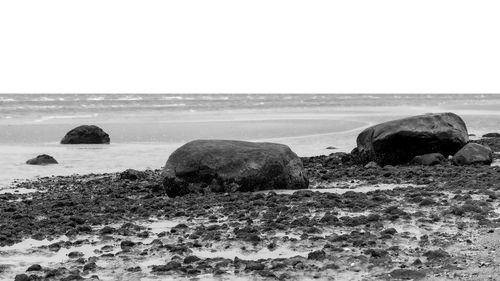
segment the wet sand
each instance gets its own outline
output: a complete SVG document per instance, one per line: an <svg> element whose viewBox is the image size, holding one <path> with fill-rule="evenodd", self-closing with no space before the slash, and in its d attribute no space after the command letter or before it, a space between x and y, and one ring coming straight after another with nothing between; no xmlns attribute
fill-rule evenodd
<svg viewBox="0 0 500 281"><path fill-rule="evenodd" d="M0 280L14 280L15 276L36 279L59 280L156 280L194 278L198 280L305 280L386 280L390 279L461 280L493 280L500 274L498 246L500 235L500 167L492 166L460 167L449 165L429 167L403 166L366 169L357 165L337 165L327 156L303 158L313 189L297 191L282 190L248 193L191 195L173 199L167 197L159 184L159 171L145 171L138 180L122 179L119 173L52 177L19 183L13 190L4 190L0 195L0 207L3 211L0 221Z"/></svg>

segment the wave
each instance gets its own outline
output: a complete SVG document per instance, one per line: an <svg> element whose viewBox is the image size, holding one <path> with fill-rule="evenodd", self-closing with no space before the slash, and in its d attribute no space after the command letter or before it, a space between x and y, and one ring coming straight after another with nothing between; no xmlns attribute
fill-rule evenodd
<svg viewBox="0 0 500 281"><path fill-rule="evenodd" d="M30 101L39 102L46 102L55 101L56 99L57 98L41 97L40 98L36 98Z"/></svg>
<svg viewBox="0 0 500 281"><path fill-rule="evenodd" d="M36 119L35 122L42 122L54 119L72 119L87 118L91 118L96 117L99 115L96 113L92 114L82 115L63 115L47 116Z"/></svg>
<svg viewBox="0 0 500 281"><path fill-rule="evenodd" d="M151 107L159 108L166 107L183 107L187 105L183 103L177 103L175 104L164 104L152 105Z"/></svg>
<svg viewBox="0 0 500 281"><path fill-rule="evenodd" d="M117 101L136 101L143 100L143 98L142 97L138 97L128 96L126 97L115 99Z"/></svg>
<svg viewBox="0 0 500 281"><path fill-rule="evenodd" d="M89 101L101 101L106 99L103 97L91 97L86 99Z"/></svg>
<svg viewBox="0 0 500 281"><path fill-rule="evenodd" d="M0 102L13 102L17 100L10 98L6 98L0 97Z"/></svg>
<svg viewBox="0 0 500 281"><path fill-rule="evenodd" d="M171 100L193 100L196 98L191 97L175 96L164 96L166 97L161 97L160 100L168 100L166 101Z"/></svg>

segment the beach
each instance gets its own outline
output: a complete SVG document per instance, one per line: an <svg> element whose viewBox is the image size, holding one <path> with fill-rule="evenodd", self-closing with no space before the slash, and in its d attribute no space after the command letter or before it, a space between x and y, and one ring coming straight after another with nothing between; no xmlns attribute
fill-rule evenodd
<svg viewBox="0 0 500 281"><path fill-rule="evenodd" d="M188 279L207 280L329 280L493 280L499 274L497 246L500 215L499 193L500 166L407 166L368 168L357 165L338 165L328 156L302 158L310 180L310 190L272 190L250 193L196 194L168 199L162 190L159 170L141 172L138 178L130 178L127 173L81 175L43 178L18 184L13 190L4 190L0 196L0 203L6 215L1 217L0 243L2 278L13 281L14 276L63 280L176 280Z"/></svg>
<svg viewBox="0 0 500 281"><path fill-rule="evenodd" d="M374 124L393 119L430 112L440 112L453 111L463 117L472 133L478 136L497 130L500 126L500 95L288 95L174 95L74 95L54 94L50 95L0 95L0 154L0 166L3 171L0 175L0 188L8 187L14 180L32 179L38 176L65 175L92 173L117 172L130 168L139 169L159 169L164 165L169 155L179 146L194 139L233 139L253 141L269 141L287 144L300 156L312 156L332 153L328 147L335 147L337 151L349 152L356 146L355 137L365 128ZM111 145L83 145L61 146L59 142L67 131L83 124L93 124L104 128L111 136ZM24 165L26 160L45 153L61 160L60 165L40 167Z"/></svg>
<svg viewBox="0 0 500 281"><path fill-rule="evenodd" d="M500 138L483 138L482 134L500 131L499 95L438 95L434 97L405 95L379 96L264 95L227 97L222 95L188 96L166 95L80 96L73 108L67 104L68 96L49 96L42 97L24 97L24 101L8 101L11 96L3 96L0 145L2 174L0 180L0 280L11 280L345 280L495 280L500 273L498 251L500 212ZM161 171L172 152L185 143L195 139L232 139L283 143L299 155L308 180L309 188L301 190L262 190L251 192L212 192L174 197L166 196ZM369 126L390 120L430 112L454 111L464 119L472 142L488 145L495 152L492 165L458 166L447 160L433 167L408 163L397 165L365 165L352 160L357 135ZM110 144L60 145L59 141L70 129L83 124L94 124L106 130L112 140ZM25 165L26 160L42 153L53 155L60 164L41 166ZM42 102L49 102L52 108L39 108ZM153 108L182 108L170 111ZM109 107L96 107L101 102Z"/></svg>

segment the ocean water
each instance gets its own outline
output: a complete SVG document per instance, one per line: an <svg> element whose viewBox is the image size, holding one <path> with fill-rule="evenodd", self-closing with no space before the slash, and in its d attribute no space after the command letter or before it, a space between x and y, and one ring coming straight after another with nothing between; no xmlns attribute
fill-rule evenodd
<svg viewBox="0 0 500 281"><path fill-rule="evenodd" d="M500 95L455 95L451 94L433 95L338 95L249 94L245 95L209 94L178 95L174 94L155 95L137 94L58 94L16 95L0 95L0 188L6 188L16 180L31 179L38 176L67 175L77 173L96 173L122 171L128 168L143 169L161 168L174 150L185 142L196 139L233 139L280 142L288 145L300 156L326 154L336 151L349 151L354 148L357 134L368 126L396 118L432 112L452 111L462 116L466 122L470 133L481 135L488 132L500 132ZM111 137L111 145L59 145L60 141L67 131L81 124L94 124L103 128ZM52 155L59 161L60 165L38 166L25 165L25 161L43 153ZM336 150L327 150L332 145Z"/></svg>

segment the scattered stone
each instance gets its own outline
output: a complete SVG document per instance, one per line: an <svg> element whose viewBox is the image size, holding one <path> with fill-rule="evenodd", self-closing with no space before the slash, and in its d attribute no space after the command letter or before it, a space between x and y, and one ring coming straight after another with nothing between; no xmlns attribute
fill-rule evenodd
<svg viewBox="0 0 500 281"><path fill-rule="evenodd" d="M116 229L112 227L108 226L103 227L99 232L102 235L107 235L112 234L116 232Z"/></svg>
<svg viewBox="0 0 500 281"><path fill-rule="evenodd" d="M326 255L326 253L322 250L319 250L311 252L308 255L308 259L315 260L321 260L325 259Z"/></svg>
<svg viewBox="0 0 500 281"><path fill-rule="evenodd" d="M92 262L85 264L83 268L83 270L86 270L91 271L96 269L97 267L96 263L95 262Z"/></svg>
<svg viewBox="0 0 500 281"><path fill-rule="evenodd" d="M128 240L124 240L126 241L122 241L120 244L121 249L125 251L128 250L136 245L136 243Z"/></svg>
<svg viewBox="0 0 500 281"><path fill-rule="evenodd" d="M130 267L126 269L128 272L138 272L142 271L141 267L137 266L133 267Z"/></svg>
<svg viewBox="0 0 500 281"><path fill-rule="evenodd" d="M259 262L253 261L249 261L246 263L245 270L252 271L256 271L263 270L265 269L265 265Z"/></svg>
<svg viewBox="0 0 500 281"><path fill-rule="evenodd" d="M176 261L171 261L166 264L167 265L163 265L153 266L152 268L152 272L166 272L168 271L180 269L182 267L181 263L180 263Z"/></svg>
<svg viewBox="0 0 500 281"><path fill-rule="evenodd" d="M24 274L18 274L17 276L16 274L14 281L30 281L30 277L29 279L28 275Z"/></svg>
<svg viewBox="0 0 500 281"><path fill-rule="evenodd" d="M396 269L389 273L390 277L394 279L409 280L418 280L422 279L426 277L426 273L423 271L414 270L408 269Z"/></svg>
<svg viewBox="0 0 500 281"><path fill-rule="evenodd" d="M200 258L196 256L192 256L191 254L191 256L187 256L184 260L183 262L186 264L188 264L196 262L200 260Z"/></svg>
<svg viewBox="0 0 500 281"><path fill-rule="evenodd" d="M335 165L339 165L347 162L350 160L350 156L348 153L342 152L334 152L336 153L332 153L326 157L326 158L323 165L326 166Z"/></svg>
<svg viewBox="0 0 500 281"><path fill-rule="evenodd" d="M428 154L420 155L413 158L411 162L412 164L429 166L438 165L442 164L446 162L446 159L442 154L438 153L430 153Z"/></svg>
<svg viewBox="0 0 500 281"><path fill-rule="evenodd" d="M427 251L424 255L428 260L433 261L446 259L451 257L450 254L445 251L441 249L437 250L435 250Z"/></svg>
<svg viewBox="0 0 500 281"><path fill-rule="evenodd" d="M365 165L364 168L368 169L372 168L373 169L377 169L381 167L376 163L377 162L371 161Z"/></svg>
<svg viewBox="0 0 500 281"><path fill-rule="evenodd" d="M146 175L142 172L137 170L132 169L128 169L126 170L120 174L120 179L131 180L133 181L144 178L145 176Z"/></svg>
<svg viewBox="0 0 500 281"><path fill-rule="evenodd" d="M84 256L85 255L81 252L77 251L73 251L69 253L68 252L68 257L71 258L79 258Z"/></svg>

